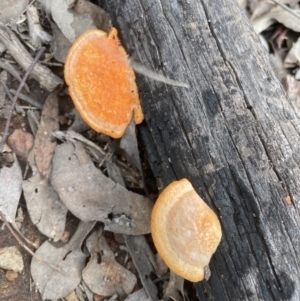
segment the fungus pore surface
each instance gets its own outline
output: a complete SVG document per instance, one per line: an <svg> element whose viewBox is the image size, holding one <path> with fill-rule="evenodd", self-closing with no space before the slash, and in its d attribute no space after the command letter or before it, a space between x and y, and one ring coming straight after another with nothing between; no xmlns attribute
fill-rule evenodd
<svg viewBox="0 0 300 301"><path fill-rule="evenodd" d="M190 182L186 179L173 182L164 189L157 200L154 206L151 217L151 231L154 243L158 252L169 268L175 273L188 280L195 282L203 280L204 276L204 268L207 266L221 239L221 228L220 223L216 215L209 207L199 196L193 188Z"/></svg>
<svg viewBox="0 0 300 301"><path fill-rule="evenodd" d="M72 46L69 52L66 60L64 73L66 82L69 87L69 91L72 99L81 116L95 131L100 132L115 138L120 138L124 133L133 116L136 124L141 123L144 117L141 108L137 88L135 81L135 75L129 64L129 60L125 50L120 44L116 29L113 27L108 35L104 32L100 30L91 30L86 32L77 39Z"/></svg>

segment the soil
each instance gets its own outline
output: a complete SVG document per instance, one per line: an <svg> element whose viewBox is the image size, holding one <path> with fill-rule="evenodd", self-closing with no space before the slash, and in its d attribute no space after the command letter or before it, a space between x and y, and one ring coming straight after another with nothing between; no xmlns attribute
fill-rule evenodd
<svg viewBox="0 0 300 301"><path fill-rule="evenodd" d="M40 301L42 300L41 296L39 292L35 290L35 287L30 276L30 264L32 256L26 251L22 248L6 226L2 226L0 232L0 247L6 247L13 246L17 247L22 255L24 263L24 268L22 272L18 273L18 277L13 281L9 281L6 276L7 271L1 270L0 268L0 300L11 301L29 300L36 301ZM41 243L46 240L46 237L40 233L37 229L32 223L26 211L25 210L24 217L24 221L20 229L22 233L26 238L35 243L37 242ZM34 251L33 247L30 248Z"/></svg>

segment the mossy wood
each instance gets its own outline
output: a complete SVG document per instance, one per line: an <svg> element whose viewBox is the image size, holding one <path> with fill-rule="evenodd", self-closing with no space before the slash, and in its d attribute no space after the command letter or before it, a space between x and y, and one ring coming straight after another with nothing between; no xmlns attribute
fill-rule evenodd
<svg viewBox="0 0 300 301"><path fill-rule="evenodd" d="M107 9L113 19L113 25L117 26L122 43L133 59L169 77L190 84L190 89L169 86L141 76L137 78L146 124L140 127L140 132L146 147L148 158L154 174L161 184L162 188L175 179L188 178L198 193L220 217L223 234L222 241L210 264L212 275L208 282L197 283L196 287L201 301L208 300L300 300L300 241L299 236L300 210L300 121L291 105L269 60L267 52L261 45L258 37L235 0L207 1L167 0L161 1L133 0L129 1L116 0L107 2Z"/></svg>

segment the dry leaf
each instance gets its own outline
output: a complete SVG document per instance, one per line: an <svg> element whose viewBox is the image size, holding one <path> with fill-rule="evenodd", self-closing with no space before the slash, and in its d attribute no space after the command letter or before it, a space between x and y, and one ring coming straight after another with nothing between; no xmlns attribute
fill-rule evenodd
<svg viewBox="0 0 300 301"><path fill-rule="evenodd" d="M136 128L134 120L132 119L130 123L120 141L120 147L123 151L123 155L130 165L142 172L142 169L139 154L137 139L136 134Z"/></svg>
<svg viewBox="0 0 300 301"><path fill-rule="evenodd" d="M286 76L282 81L284 87L295 110L298 115L299 117L300 115L300 82L296 80L294 76L288 75L286 75Z"/></svg>
<svg viewBox="0 0 300 301"><path fill-rule="evenodd" d="M12 20L16 19L21 15L28 4L28 0L1 0L0 3L0 22L4 24L8 23Z"/></svg>
<svg viewBox="0 0 300 301"><path fill-rule="evenodd" d="M156 273L159 275L162 275L168 272L169 268L168 267L163 260L159 254L157 253L155 256L156 263L157 267Z"/></svg>
<svg viewBox="0 0 300 301"><path fill-rule="evenodd" d="M286 76L288 72L287 73L287 69L283 68L283 63L284 55L285 55L283 51L279 50L275 50L274 53L270 54L270 59L273 64L274 67L277 72L280 79L284 78L284 76Z"/></svg>
<svg viewBox="0 0 300 301"><path fill-rule="evenodd" d="M274 3L273 3L270 1L259 1L258 5L254 8L253 12L250 19L252 22L256 19L262 16L267 14L271 9L272 8L274 7Z"/></svg>
<svg viewBox="0 0 300 301"><path fill-rule="evenodd" d="M170 276L169 281L167 285L164 289L165 292L164 293L166 297L166 299L170 299L169 298L172 300L181 301L183 300L182 296L184 296L184 287L183 289L184 283L184 279L181 277L172 272L170 272Z"/></svg>
<svg viewBox="0 0 300 301"><path fill-rule="evenodd" d="M296 32L300 32L300 23L298 18L286 10L279 6L275 6L275 7L271 9L270 14L270 18L274 19L278 22L284 25L285 27L290 29ZM296 11L295 11L296 13L298 12Z"/></svg>
<svg viewBox="0 0 300 301"><path fill-rule="evenodd" d="M89 129L91 129L90 128L82 118L77 109L75 107L69 114L74 116L72 125L69 127L68 131L72 131L76 132L81 133Z"/></svg>
<svg viewBox="0 0 300 301"><path fill-rule="evenodd" d="M292 48L289 51L284 61L284 68L290 68L294 67L298 65L300 61L300 38L298 38L297 42L293 44Z"/></svg>
<svg viewBox="0 0 300 301"><path fill-rule="evenodd" d="M87 14L88 15L92 18L97 28L108 33L110 31L111 25L111 20L109 14L107 13L101 8L97 5L85 0L77 0L75 5L73 8L79 15L83 15Z"/></svg>
<svg viewBox="0 0 300 301"><path fill-rule="evenodd" d="M112 251L109 247L103 235L101 235L101 231L97 232L93 232L87 240L86 244L88 249L91 254L91 258L82 274L84 281L93 292L99 295L106 296L111 296L119 292L125 292L127 295L131 293L137 281L136 276L115 261L114 253Z"/></svg>
<svg viewBox="0 0 300 301"><path fill-rule="evenodd" d="M55 241L59 240L63 234L65 227L66 217L68 209L65 206L60 200L58 194L54 191L53 187L49 184L48 179L42 179L40 175L37 174L28 180L23 182L23 190L29 214L32 222L36 225L40 232L47 236Z"/></svg>
<svg viewBox="0 0 300 301"><path fill-rule="evenodd" d="M64 230L67 211L67 208L61 203L58 195L49 184L49 175L51 168L52 157L55 149L56 143L52 138L52 132L58 130L58 101L56 93L52 93L47 98L44 105L39 127L37 131L33 148L28 158L28 161L33 171L33 176L28 180L23 182L24 195L26 200L30 217L32 221L38 228L41 232L56 241L62 236Z"/></svg>
<svg viewBox="0 0 300 301"><path fill-rule="evenodd" d="M72 44L65 36L54 22L51 22L51 25L53 37L52 41L50 43L53 49L53 54L55 59L60 62L63 63L65 62L67 55Z"/></svg>
<svg viewBox="0 0 300 301"><path fill-rule="evenodd" d="M14 223L17 209L20 197L22 190L22 175L20 167L18 161L14 153L9 153L9 148L6 145L4 148L4 152L8 153L11 155L14 161L10 167L4 166L0 169L0 210L5 216L8 222ZM1 135L0 138L1 141Z"/></svg>
<svg viewBox="0 0 300 301"><path fill-rule="evenodd" d="M96 25L94 24L93 20L90 16L86 14L82 16L78 14L73 10L68 7L67 1L63 0L57 0L53 1L45 0L40 0L40 2L50 9L50 12L54 21L67 39L72 43L74 42L76 38L84 32L90 29L95 29Z"/></svg>
<svg viewBox="0 0 300 301"><path fill-rule="evenodd" d="M276 21L282 24L287 28L292 30L296 32L300 32L300 23L298 18L282 8L282 7L278 6L274 6L268 13L264 14L259 17L255 18L252 23L256 33L260 33L265 30L273 24L277 22Z"/></svg>
<svg viewBox="0 0 300 301"><path fill-rule="evenodd" d="M40 125L36 134L34 146L33 151L36 165L42 177L49 177L50 170L50 166L56 144L56 141L53 141L52 136L52 132L59 130L58 115L58 99L56 93L51 93L47 98L44 105L41 118Z"/></svg>
<svg viewBox="0 0 300 301"><path fill-rule="evenodd" d="M125 188L108 178L98 169L94 165L90 158L85 151L82 143L78 142L72 143L68 142L61 145L57 146L53 160L53 167L51 177L53 186L68 209L81 220L86 221L94 220L101 221L105 224L105 229L113 232L134 235L150 233L150 217L153 204L149 199L143 196L129 191Z"/></svg>
<svg viewBox="0 0 300 301"><path fill-rule="evenodd" d="M63 299L66 301L80 301L80 300L76 294L76 292L74 291Z"/></svg>
<svg viewBox="0 0 300 301"><path fill-rule="evenodd" d="M17 156L18 157L23 160L27 160L28 155L33 145L34 141L33 137L31 133L25 132L20 129L17 129L8 137L7 142L8 146L14 151Z"/></svg>
<svg viewBox="0 0 300 301"><path fill-rule="evenodd" d="M111 179L115 182L125 187L125 183L119 168L113 161L112 163L111 157L106 163L107 172L110 179Z"/></svg>
<svg viewBox="0 0 300 301"><path fill-rule="evenodd" d="M130 253L135 266L138 271L140 280L151 301L158 301L157 294L157 287L152 280L151 274L157 272L157 268L154 256L152 251L148 244L148 243L143 235L135 236L128 235L124 236L126 244Z"/></svg>
<svg viewBox="0 0 300 301"><path fill-rule="evenodd" d="M18 273L13 271L7 271L6 275L6 279L11 282L12 282L16 281L14 280L18 278Z"/></svg>
<svg viewBox="0 0 300 301"><path fill-rule="evenodd" d="M276 20L271 17L270 13L266 14L265 14L255 19L252 23L253 26L256 33L259 34L268 28L275 23L276 23Z"/></svg>
<svg viewBox="0 0 300 301"><path fill-rule="evenodd" d="M37 132L39 124L40 119L40 115L38 111L34 110L27 110L27 115L29 124L31 131L33 134L35 136Z"/></svg>
<svg viewBox="0 0 300 301"><path fill-rule="evenodd" d="M31 263L31 274L36 285L41 294L43 299L60 299L70 294L78 285L80 283L82 271L85 265L86 257L82 252L81 249L82 242L96 223L94 222L85 223L81 222L72 238L67 244L60 248L56 248L47 241L41 245L41 247L36 251L36 255L45 261L60 268L61 272L55 270L43 262L38 261L34 256Z"/></svg>
<svg viewBox="0 0 300 301"><path fill-rule="evenodd" d="M124 301L148 301L150 300L147 295L144 289L141 289L129 295Z"/></svg>

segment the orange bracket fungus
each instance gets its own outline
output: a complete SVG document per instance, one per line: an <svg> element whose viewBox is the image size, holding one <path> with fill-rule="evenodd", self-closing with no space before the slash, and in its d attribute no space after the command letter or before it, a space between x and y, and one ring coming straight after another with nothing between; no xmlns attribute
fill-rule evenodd
<svg viewBox="0 0 300 301"><path fill-rule="evenodd" d="M133 116L136 124L142 123L144 117L141 108L135 78L135 74L130 66L128 57L125 50L120 44L117 34L117 30L113 27L109 34L99 30L90 30L81 35L73 44L68 54L65 65L65 80L69 87L69 91L72 99L81 116L95 131L100 132L115 138L119 138L123 135Z"/></svg>
<svg viewBox="0 0 300 301"><path fill-rule="evenodd" d="M151 217L151 230L154 243L158 252L167 265L173 272L190 281L195 282L203 280L205 276L205 270L208 266L209 262L219 243L222 235L220 223L215 213L209 207L199 196L193 188L190 182L186 179L173 182L166 187L160 195L154 206Z"/></svg>

